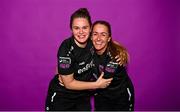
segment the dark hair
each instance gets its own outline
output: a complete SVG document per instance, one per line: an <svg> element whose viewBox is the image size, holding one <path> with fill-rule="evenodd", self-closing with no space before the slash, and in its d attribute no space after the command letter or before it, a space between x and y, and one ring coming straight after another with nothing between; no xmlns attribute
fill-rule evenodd
<svg viewBox="0 0 180 112"><path fill-rule="evenodd" d="M72 30L72 24L74 19L77 18L86 18L88 21L90 26L90 28L92 24L90 15L87 9L85 8L81 8L77 10L71 15L70 22L70 27Z"/></svg>
<svg viewBox="0 0 180 112"><path fill-rule="evenodd" d="M92 26L92 31L94 27L94 26L98 24L100 24L105 25L108 29L108 33L110 37L112 33L111 32L111 27L109 23L105 21L101 20L97 20L99 21L95 21Z"/></svg>
<svg viewBox="0 0 180 112"><path fill-rule="evenodd" d="M98 24L100 24L106 26L108 29L108 33L111 38L111 39L108 44L107 49L108 53L109 51L112 56L112 58L114 58L118 55L120 55L120 53L124 52L125 56L122 58L125 58L124 64L128 62L128 53L125 47L124 47L120 44L112 40L112 37L111 26L107 21L101 20L97 20L99 21L95 21L92 26L92 31L93 33L94 26Z"/></svg>

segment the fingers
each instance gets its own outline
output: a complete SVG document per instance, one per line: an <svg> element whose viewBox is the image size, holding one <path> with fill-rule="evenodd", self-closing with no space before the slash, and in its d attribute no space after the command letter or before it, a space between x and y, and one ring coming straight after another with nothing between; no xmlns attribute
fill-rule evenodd
<svg viewBox="0 0 180 112"><path fill-rule="evenodd" d="M123 61L119 61L119 65L122 66L123 65Z"/></svg>
<svg viewBox="0 0 180 112"><path fill-rule="evenodd" d="M120 55L120 58L119 55L115 57L116 61L117 62L118 62L120 66L122 65L124 60L123 56Z"/></svg>
<svg viewBox="0 0 180 112"><path fill-rule="evenodd" d="M104 88L105 88L109 86L109 84L105 84L101 87Z"/></svg>
<svg viewBox="0 0 180 112"><path fill-rule="evenodd" d="M107 82L105 85L105 87L108 87L109 86L111 82Z"/></svg>
<svg viewBox="0 0 180 112"><path fill-rule="evenodd" d="M58 83L62 86L64 86L64 84L60 82Z"/></svg>
<svg viewBox="0 0 180 112"><path fill-rule="evenodd" d="M125 64L125 59L122 55L121 57L117 56L115 57L117 57L116 62L118 62L121 67L123 64Z"/></svg>
<svg viewBox="0 0 180 112"><path fill-rule="evenodd" d="M59 79L59 84L62 86L64 86L61 76L59 74L58 81Z"/></svg>
<svg viewBox="0 0 180 112"><path fill-rule="evenodd" d="M127 63L127 52L126 51L122 51L119 53L120 54L115 57L116 61L117 62L118 62L121 67L122 65L125 66L123 65Z"/></svg>
<svg viewBox="0 0 180 112"><path fill-rule="evenodd" d="M99 78L102 78L104 76L104 72L102 72Z"/></svg>
<svg viewBox="0 0 180 112"><path fill-rule="evenodd" d="M110 78L105 80L108 82L111 82L113 79L114 78Z"/></svg>
<svg viewBox="0 0 180 112"><path fill-rule="evenodd" d="M106 84L106 87L110 85L111 84Z"/></svg>
<svg viewBox="0 0 180 112"><path fill-rule="evenodd" d="M109 86L112 80L112 77L111 79L107 79L106 82L105 86L107 86L105 87Z"/></svg>
<svg viewBox="0 0 180 112"><path fill-rule="evenodd" d="M114 58L117 59L119 58L119 55L118 55Z"/></svg>
<svg viewBox="0 0 180 112"><path fill-rule="evenodd" d="M121 58L117 58L116 61L119 62L121 61Z"/></svg>
<svg viewBox="0 0 180 112"><path fill-rule="evenodd" d="M59 82L62 82L62 79L60 75L58 75L58 78Z"/></svg>
<svg viewBox="0 0 180 112"><path fill-rule="evenodd" d="M123 60L117 60L118 63L121 67L123 64Z"/></svg>
<svg viewBox="0 0 180 112"><path fill-rule="evenodd" d="M110 81L107 83L110 84L112 82Z"/></svg>

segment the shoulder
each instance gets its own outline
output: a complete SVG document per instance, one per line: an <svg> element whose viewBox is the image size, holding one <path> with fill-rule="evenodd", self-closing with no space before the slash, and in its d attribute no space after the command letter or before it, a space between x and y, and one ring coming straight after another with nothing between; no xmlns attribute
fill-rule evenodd
<svg viewBox="0 0 180 112"><path fill-rule="evenodd" d="M63 41L62 41L61 45L60 45L58 50L58 54L61 53L66 52L70 50L73 42L72 43L73 39L74 38L70 37L68 38Z"/></svg>
<svg viewBox="0 0 180 112"><path fill-rule="evenodd" d="M70 37L68 38L63 41L62 42L59 48L70 48L73 44L73 37Z"/></svg>
<svg viewBox="0 0 180 112"><path fill-rule="evenodd" d="M70 37L68 38L63 41L62 42L60 46L61 47L62 46L66 46L66 47L71 45L73 40L73 39L74 38Z"/></svg>

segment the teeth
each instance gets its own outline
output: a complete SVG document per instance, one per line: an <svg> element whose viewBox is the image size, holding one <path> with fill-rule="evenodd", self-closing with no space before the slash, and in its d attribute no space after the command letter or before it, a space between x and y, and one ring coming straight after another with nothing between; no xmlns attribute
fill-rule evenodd
<svg viewBox="0 0 180 112"><path fill-rule="evenodd" d="M98 45L101 45L103 43L101 42L97 41L99 42L94 42Z"/></svg>
<svg viewBox="0 0 180 112"><path fill-rule="evenodd" d="M79 38L85 38L85 36L79 36Z"/></svg>

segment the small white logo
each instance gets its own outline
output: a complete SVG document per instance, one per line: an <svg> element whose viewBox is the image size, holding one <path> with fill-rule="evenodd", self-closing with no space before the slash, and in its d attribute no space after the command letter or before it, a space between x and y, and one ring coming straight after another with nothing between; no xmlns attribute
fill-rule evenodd
<svg viewBox="0 0 180 112"><path fill-rule="evenodd" d="M71 58L69 57L59 57L59 63L67 64L71 64Z"/></svg>

